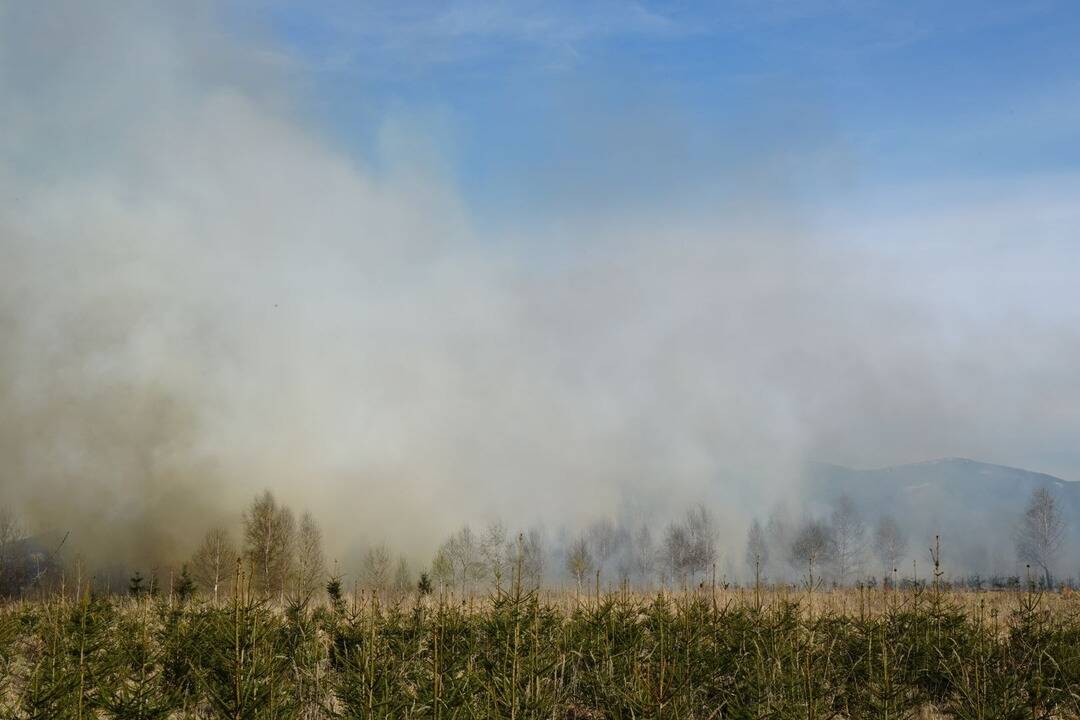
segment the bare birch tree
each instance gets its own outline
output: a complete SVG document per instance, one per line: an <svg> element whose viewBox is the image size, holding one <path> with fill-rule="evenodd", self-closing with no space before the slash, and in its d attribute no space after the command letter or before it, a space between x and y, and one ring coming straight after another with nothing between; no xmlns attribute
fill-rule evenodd
<svg viewBox="0 0 1080 720"><path fill-rule="evenodd" d="M781 502L775 505L770 514L765 527L765 532L771 557L781 561L788 559L793 541L793 534L795 530L795 525L785 504ZM783 573L780 569L774 567L774 573Z"/></svg>
<svg viewBox="0 0 1080 720"><path fill-rule="evenodd" d="M251 566L253 587L266 595L276 592L283 593L292 568L294 552L295 532L295 522L291 509L279 505L268 490L254 500L244 516L245 534L245 555Z"/></svg>
<svg viewBox="0 0 1080 720"><path fill-rule="evenodd" d="M815 575L815 569L832 562L832 553L835 546L832 537L832 529L825 523L815 520L809 520L804 523L794 535L789 552L789 561L795 569L807 571L807 582L809 587L813 588L816 583L815 578L820 579L820 574Z"/></svg>
<svg viewBox="0 0 1080 720"><path fill-rule="evenodd" d="M1016 536L1016 549L1018 558L1022 561L1038 567L1042 572L1045 585L1048 589L1052 587L1053 576L1052 572L1063 545L1066 525L1056 497L1048 488L1040 487L1033 491L1020 522Z"/></svg>
<svg viewBox="0 0 1080 720"><path fill-rule="evenodd" d="M299 597L305 602L315 595L323 585L323 581L326 575L326 563L323 545L323 538L322 531L310 513L306 512L301 517L297 537L296 584Z"/></svg>
<svg viewBox="0 0 1080 720"><path fill-rule="evenodd" d="M390 550L384 542L369 548L365 555L363 565L363 576L366 587L377 592L386 590L390 581L390 577L392 558Z"/></svg>
<svg viewBox="0 0 1080 720"><path fill-rule="evenodd" d="M700 504L688 510L685 521L686 535L689 546L686 561L687 568L692 577L697 574L705 575L717 560L718 526L714 516L704 504Z"/></svg>
<svg viewBox="0 0 1080 720"><path fill-rule="evenodd" d="M467 594L469 582L481 579L485 572L485 567L481 553L480 545L470 527L466 525L450 537L444 544L445 553L452 563L459 580L461 591L463 597Z"/></svg>
<svg viewBox="0 0 1080 720"><path fill-rule="evenodd" d="M866 527L858 508L849 496L841 495L835 502L831 516L832 536L833 545L832 558L836 571L836 579L840 585L846 585L853 574L857 576L861 571L866 548Z"/></svg>
<svg viewBox="0 0 1080 720"><path fill-rule="evenodd" d="M492 578L497 588L501 588L502 580L507 566L506 537L506 530L501 522L496 521L491 523L485 528L480 545L480 555L486 567L486 571Z"/></svg>
<svg viewBox="0 0 1080 720"><path fill-rule="evenodd" d="M577 592L581 593L584 580L591 574L594 568L594 562L590 547L590 543L585 536L580 536L571 543L567 550L566 559L566 569L576 582Z"/></svg>
<svg viewBox="0 0 1080 720"><path fill-rule="evenodd" d="M539 588L543 582L546 563L546 548L545 537L542 527L534 527L525 532L519 533L516 539L506 545L506 557L515 575L515 581L534 588Z"/></svg>
<svg viewBox="0 0 1080 720"><path fill-rule="evenodd" d="M15 513L6 507L0 507L0 564L7 560L15 542L22 538L23 534L22 526Z"/></svg>
<svg viewBox="0 0 1080 720"><path fill-rule="evenodd" d="M395 592L404 595L412 591L414 587L413 578L407 559L403 556L400 556L394 574L393 584Z"/></svg>
<svg viewBox="0 0 1080 720"><path fill-rule="evenodd" d="M642 585L647 587L655 571L656 561L656 549L651 532L647 524L642 524L634 536L633 545L633 557L634 569Z"/></svg>
<svg viewBox="0 0 1080 720"><path fill-rule="evenodd" d="M592 523L588 528L585 536L590 547L591 555L596 567L602 577L606 565L614 553L616 542L616 530L614 525L608 518L603 518Z"/></svg>
<svg viewBox="0 0 1080 720"><path fill-rule="evenodd" d="M673 522L668 525L665 535L663 546L663 563L672 581L680 581L685 584L686 577L690 563L690 540L686 529L681 523Z"/></svg>
<svg viewBox="0 0 1080 720"><path fill-rule="evenodd" d="M0 508L0 596L17 594L25 573L25 563L16 557L15 546L23 537L25 532L15 513L8 508Z"/></svg>
<svg viewBox="0 0 1080 720"><path fill-rule="evenodd" d="M192 558L191 567L196 584L202 590L211 596L215 605L219 603L220 596L228 592L232 587L236 571L237 551L229 532L224 527L216 527L208 530Z"/></svg>
<svg viewBox="0 0 1080 720"><path fill-rule="evenodd" d="M769 558L769 550L764 529L759 521L755 518L752 522L748 531L745 553L745 560L747 565L754 573L755 587L759 586Z"/></svg>
<svg viewBox="0 0 1080 720"><path fill-rule="evenodd" d="M443 589L444 592L453 585L455 578L455 569L444 545L438 549L432 561L431 571L433 576Z"/></svg>
<svg viewBox="0 0 1080 720"><path fill-rule="evenodd" d="M874 534L874 553L881 564L886 577L897 568L907 549L907 538L893 516L889 514L884 514L879 519Z"/></svg>

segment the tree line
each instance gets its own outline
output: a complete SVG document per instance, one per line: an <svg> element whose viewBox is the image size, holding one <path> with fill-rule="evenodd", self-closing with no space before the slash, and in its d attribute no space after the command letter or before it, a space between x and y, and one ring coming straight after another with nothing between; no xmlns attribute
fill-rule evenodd
<svg viewBox="0 0 1080 720"><path fill-rule="evenodd" d="M721 547L722 527L713 512L704 504L693 505L655 534L648 523L617 523L601 517L575 533L560 532L554 539L540 526L513 532L497 520L477 530L465 524L439 544L429 562L416 567L383 542L367 548L351 580L355 586L376 592L457 592L461 595L518 582L532 588L554 585L582 590L619 584L641 589L690 587L710 582L751 584L804 583L840 586L881 581L887 584L915 579L917 567L902 565L919 557L900 523L887 512L869 522L852 498L841 495L825 511L796 518L780 505L763 521L755 517L748 526L741 559ZM225 526L210 527L176 579L169 579L169 591L202 594L216 602L230 594L239 567L253 589L264 596L305 601L342 578L328 569L322 530L310 512L298 515L265 490L243 512L239 539ZM1013 528L1017 558L1043 587L1054 587L1068 526L1060 504L1051 489L1036 488ZM0 508L0 595L13 597L59 572L58 551L32 540L11 512ZM148 579L136 572L128 586L133 594L161 592L164 584L155 574ZM1020 578L990 578L990 587L1017 585ZM985 582L976 576L966 584L980 588Z"/></svg>
<svg viewBox="0 0 1080 720"><path fill-rule="evenodd" d="M884 584L896 583L898 577L916 579L918 555L912 555L910 539L892 514L883 513L871 525L850 497L841 494L833 503L829 513L793 520L782 507L775 509L764 525L755 517L747 533L744 562L752 569L755 583L776 579L798 578L811 583L830 582L838 587L876 580L878 572ZM1055 572L1061 563L1066 536L1067 522L1058 499L1049 488L1039 487L1034 490L1012 529L1016 558L1029 569L1029 580L1049 589L1055 587ZM929 561L937 565L941 559L933 556L937 549L927 548ZM901 565L908 560L913 561L910 577ZM982 586L978 576L972 576L966 584Z"/></svg>

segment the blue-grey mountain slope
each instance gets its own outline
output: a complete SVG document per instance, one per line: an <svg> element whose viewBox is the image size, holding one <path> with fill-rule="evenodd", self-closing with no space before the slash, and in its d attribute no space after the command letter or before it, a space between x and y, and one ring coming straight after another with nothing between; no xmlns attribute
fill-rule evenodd
<svg viewBox="0 0 1080 720"><path fill-rule="evenodd" d="M846 493L862 511L870 528L883 513L892 514L910 536L908 568L913 558L918 562L921 574L928 568L930 544L940 534L946 571L958 574L1024 573L1024 566L1015 559L1015 532L1026 504L1035 488L1048 487L1058 499L1067 525L1065 546L1061 554L1059 575L1080 576L1080 482L1068 481L1046 474L959 458L951 458L878 469L858 470L830 464L811 464L807 470L803 494L811 512L824 513L837 497Z"/></svg>

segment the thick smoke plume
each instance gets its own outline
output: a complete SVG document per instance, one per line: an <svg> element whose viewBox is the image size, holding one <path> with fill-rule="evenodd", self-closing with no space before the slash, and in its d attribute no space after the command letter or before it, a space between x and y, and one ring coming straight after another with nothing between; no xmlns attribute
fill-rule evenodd
<svg viewBox="0 0 1080 720"><path fill-rule="evenodd" d="M480 230L441 161L416 151L406 124L386 123L378 172L341 149L307 120L285 61L257 40L235 38L211 9L122 2L106 10L73 3L5 3L0 10L0 495L37 529L72 530L74 546L87 557L142 562L182 557L213 521L235 522L240 509L262 487L323 520L335 554L381 539L420 555L461 522L493 518L576 527L595 516L665 516L701 499L715 507L731 538L796 482L807 458L874 466L943 455L965 455L1073 474L1079 458L1053 453L1079 429L1076 320L1053 239L1022 247L996 233L1029 211L1019 200L977 238L955 239L983 209L975 200L959 216L891 224L878 217L826 226L760 189L701 206L661 204L566 218L557 233L523 222L512 240Z"/></svg>

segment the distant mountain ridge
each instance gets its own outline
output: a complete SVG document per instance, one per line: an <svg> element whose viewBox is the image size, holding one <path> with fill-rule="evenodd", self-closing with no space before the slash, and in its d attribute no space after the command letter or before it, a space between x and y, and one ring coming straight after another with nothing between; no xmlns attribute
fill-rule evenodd
<svg viewBox="0 0 1080 720"><path fill-rule="evenodd" d="M1035 488L1044 487L1051 489L1060 502L1063 515L1068 523L1066 547L1062 553L1060 572L1080 576L1080 482L1065 480L1048 474L961 458L945 458L877 469L861 470L823 463L809 464L804 477L803 496L811 512L823 513L839 495L847 495L861 508L871 528L881 514L890 513L910 535L910 555L921 563L928 558L927 550L935 535L940 535L947 569L951 558L955 572L1019 572L1014 550L1015 529L1026 504Z"/></svg>

